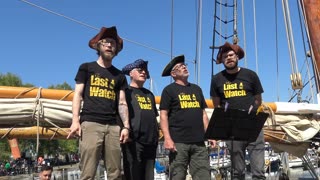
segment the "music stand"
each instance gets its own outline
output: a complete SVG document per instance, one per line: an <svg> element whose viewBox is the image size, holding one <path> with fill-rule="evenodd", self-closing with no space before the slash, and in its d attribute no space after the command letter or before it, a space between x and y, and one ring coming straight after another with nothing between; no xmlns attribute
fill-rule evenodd
<svg viewBox="0 0 320 180"><path fill-rule="evenodd" d="M205 134L205 138L209 139L224 140L231 140L231 179L233 179L233 140L243 141L254 142L257 138L265 123L265 122L269 115L268 113L258 112L254 111L250 112L242 110L236 109L231 109L215 108L210 120L207 130Z"/></svg>

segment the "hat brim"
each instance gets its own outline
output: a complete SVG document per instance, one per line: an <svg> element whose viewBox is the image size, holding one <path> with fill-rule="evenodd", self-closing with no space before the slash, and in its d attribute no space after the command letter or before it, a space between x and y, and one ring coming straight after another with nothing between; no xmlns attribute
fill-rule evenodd
<svg viewBox="0 0 320 180"><path fill-rule="evenodd" d="M181 56L177 56L170 61L166 66L163 71L162 74L163 78L165 76L170 76L171 74L172 69L176 64L184 62L183 63L185 62L185 58L184 55L179 55Z"/></svg>

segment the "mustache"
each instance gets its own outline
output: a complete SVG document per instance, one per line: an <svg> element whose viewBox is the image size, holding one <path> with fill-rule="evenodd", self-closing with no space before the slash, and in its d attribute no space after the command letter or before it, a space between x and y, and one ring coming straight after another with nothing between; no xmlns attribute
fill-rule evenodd
<svg viewBox="0 0 320 180"><path fill-rule="evenodd" d="M224 64L225 69L229 70L233 70L237 68L238 66L238 61L228 61L225 63L233 62L236 64L233 66L229 67Z"/></svg>

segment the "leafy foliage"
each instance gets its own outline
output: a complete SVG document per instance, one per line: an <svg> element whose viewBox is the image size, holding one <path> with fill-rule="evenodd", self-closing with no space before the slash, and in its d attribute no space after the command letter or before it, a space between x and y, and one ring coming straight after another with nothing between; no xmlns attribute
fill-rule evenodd
<svg viewBox="0 0 320 180"><path fill-rule="evenodd" d="M68 83L64 82L63 84L51 85L47 88L50 89L57 89L68 90L72 90L72 88Z"/></svg>
<svg viewBox="0 0 320 180"><path fill-rule="evenodd" d="M23 86L22 84L22 80L17 75L10 73L6 73L8 74L0 74L0 85L3 86Z"/></svg>

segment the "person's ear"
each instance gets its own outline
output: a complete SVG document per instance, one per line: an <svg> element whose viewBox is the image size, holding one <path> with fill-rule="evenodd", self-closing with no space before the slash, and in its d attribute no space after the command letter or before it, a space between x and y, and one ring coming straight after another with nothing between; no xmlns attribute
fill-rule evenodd
<svg viewBox="0 0 320 180"><path fill-rule="evenodd" d="M175 77L176 75L175 71L171 71L170 73L172 77Z"/></svg>

